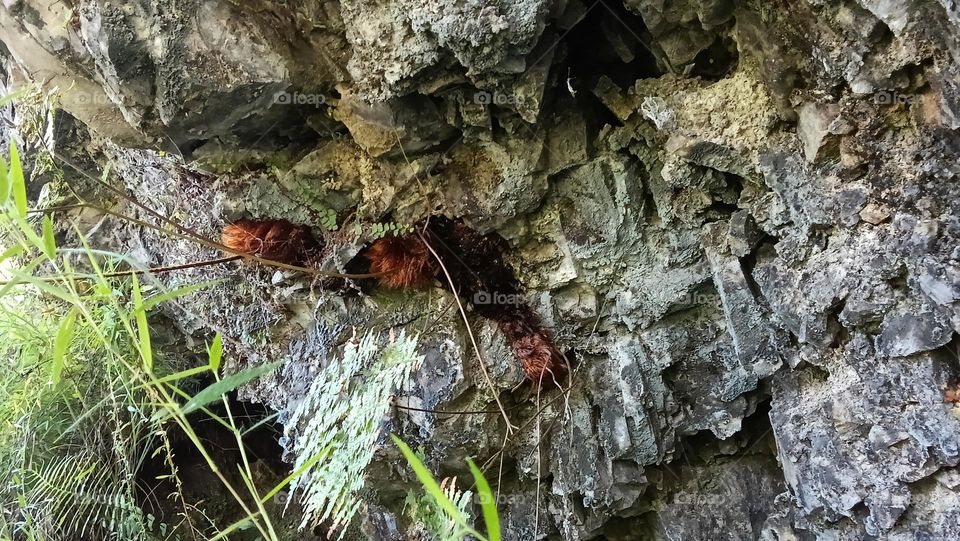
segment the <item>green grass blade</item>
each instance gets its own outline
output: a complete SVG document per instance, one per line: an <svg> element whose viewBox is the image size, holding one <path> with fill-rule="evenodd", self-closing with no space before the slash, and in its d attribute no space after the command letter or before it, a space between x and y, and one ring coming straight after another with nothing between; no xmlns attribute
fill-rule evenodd
<svg viewBox="0 0 960 541"><path fill-rule="evenodd" d="M98 413L100 408L107 404L113 397L109 396L105 396L96 404L87 408L78 416L74 419L72 424L60 433L61 439L79 428L85 420L93 416Z"/></svg>
<svg viewBox="0 0 960 541"><path fill-rule="evenodd" d="M61 379L62 372L66 361L66 354L73 336L76 317L76 308L73 307L61 323L54 344L50 374L51 380L54 385L58 385Z"/></svg>
<svg viewBox="0 0 960 541"><path fill-rule="evenodd" d="M232 524L214 537L211 538L207 541L219 541L222 539L228 539L228 536L234 532L240 530L240 531L249 529L253 524L253 517L248 516Z"/></svg>
<svg viewBox="0 0 960 541"><path fill-rule="evenodd" d="M46 256L51 260L56 259L56 242L53 229L53 223L50 215L48 214L44 216L42 224L42 230L43 250Z"/></svg>
<svg viewBox="0 0 960 541"><path fill-rule="evenodd" d="M17 225L32 243L41 250L45 252L45 244L33 230L27 221L27 204L26 183L21 161L15 142L10 141L10 167L8 172L6 163L0 160L4 164L0 169L4 179L0 196L5 204L9 198L8 192L14 197L14 212L10 215Z"/></svg>
<svg viewBox="0 0 960 541"><path fill-rule="evenodd" d="M260 420L256 423L244 429L242 433L241 432L241 437L245 437L249 434L255 431L262 426L266 425L273 422L280 416L280 412L276 412Z"/></svg>
<svg viewBox="0 0 960 541"><path fill-rule="evenodd" d="M401 451L427 493L433 497L437 503L456 523L464 528L481 541L488 541L469 526L464 520L461 511L446 495L429 471L405 442L395 435L391 434L390 437Z"/></svg>
<svg viewBox="0 0 960 541"><path fill-rule="evenodd" d="M136 321L139 343L139 348L141 356L147 371L152 374L153 366L153 359L151 342L146 312L144 308L142 294L136 274L132 275L132 291L134 306L134 314Z"/></svg>
<svg viewBox="0 0 960 541"><path fill-rule="evenodd" d="M212 280L181 287L149 298L144 301L144 309L148 311L161 303L166 302L222 282L222 280Z"/></svg>
<svg viewBox="0 0 960 541"><path fill-rule="evenodd" d="M80 302L73 293L63 288L46 281L17 270L11 270L9 271L13 279L4 288L0 288L0 298L7 292L7 288L11 287L17 283L27 283L35 287L44 293L58 298L68 303L75 305ZM33 262L23 270L31 271L37 266ZM44 258L36 258L34 262L42 261Z"/></svg>
<svg viewBox="0 0 960 541"><path fill-rule="evenodd" d="M21 231L33 245L41 251L45 253L45 248L44 241L36 233L32 228L26 219L16 214L13 215L14 221Z"/></svg>
<svg viewBox="0 0 960 541"><path fill-rule="evenodd" d="M305 462L302 466L285 478L272 489L261 499L261 503L266 503L304 472L326 457L332 449L333 445L328 446Z"/></svg>
<svg viewBox="0 0 960 541"><path fill-rule="evenodd" d="M5 105L10 102L20 98L22 96L27 93L28 89L22 88L18 90L9 94L0 97L0 106Z"/></svg>
<svg viewBox="0 0 960 541"><path fill-rule="evenodd" d="M501 537L500 524L499 517L496 506L496 499L488 483L480 469L475 464L472 459L468 458L467 462L476 484L477 492L480 498L481 506L483 513L487 536L489 541L500 541Z"/></svg>
<svg viewBox="0 0 960 541"><path fill-rule="evenodd" d="M205 365L185 370L159 378L150 381L134 388L141 389L148 386L176 381L199 374L204 373L209 371L209 366Z"/></svg>
<svg viewBox="0 0 960 541"><path fill-rule="evenodd" d="M5 250L0 256L0 263L9 259L23 254L25 250L22 246L18 244L14 244ZM2 163L1 159L0 163Z"/></svg>
<svg viewBox="0 0 960 541"><path fill-rule="evenodd" d="M10 145L10 157L11 161L9 174L11 187L16 209L20 218L26 218L27 214L27 200L25 179L18 151L15 142L11 140Z"/></svg>
<svg viewBox="0 0 960 541"><path fill-rule="evenodd" d="M209 360L208 365L209 369L215 373L218 372L222 359L223 346L221 334L217 332L209 349Z"/></svg>
<svg viewBox="0 0 960 541"><path fill-rule="evenodd" d="M202 390L187 401L180 409L179 414L187 415L208 404L221 399L222 395L273 371L280 365L282 361L278 361L252 367L222 379ZM172 413L160 411L158 421L164 421L170 417Z"/></svg>
<svg viewBox="0 0 960 541"><path fill-rule="evenodd" d="M41 258L35 258L21 270L26 272L10 271L12 278L2 287L0 287L0 298L5 297L9 292L13 288L25 281L25 277L29 277L32 272L43 262ZM4 260L10 253L9 257L22 254L24 250L21 246L19 252L12 248L4 252Z"/></svg>

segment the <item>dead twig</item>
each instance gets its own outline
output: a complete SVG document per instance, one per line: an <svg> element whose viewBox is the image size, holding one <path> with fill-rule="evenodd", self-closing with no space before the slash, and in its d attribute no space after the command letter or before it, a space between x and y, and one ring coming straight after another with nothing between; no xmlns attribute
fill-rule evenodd
<svg viewBox="0 0 960 541"><path fill-rule="evenodd" d="M447 268L438 254L420 231L416 231L418 236L438 262L450 286L467 330L472 345L477 355L482 372L497 405L506 423L506 430L508 435L512 435L513 431L516 427L512 424L500 399L499 394L487 369L485 360L478 346L474 335L465 309L457 293L457 288Z"/></svg>

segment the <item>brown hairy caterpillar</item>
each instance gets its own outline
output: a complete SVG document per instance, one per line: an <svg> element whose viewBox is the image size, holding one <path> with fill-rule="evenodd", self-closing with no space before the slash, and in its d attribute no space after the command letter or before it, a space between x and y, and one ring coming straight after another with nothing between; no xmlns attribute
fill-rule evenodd
<svg viewBox="0 0 960 541"><path fill-rule="evenodd" d="M254 220L242 219L226 226L222 233L222 244L232 250L291 265L303 266L320 250L321 245L313 236L308 226L293 224L286 220Z"/></svg>
<svg viewBox="0 0 960 541"><path fill-rule="evenodd" d="M373 242L363 254L369 262L371 273L385 272L376 279L382 286L395 288L424 287L439 280L442 287L450 287L443 270L447 270L456 289L455 293L469 301L477 313L496 322L506 338L514 354L521 363L528 380L537 385L552 381L556 386L567 371L566 358L554 345L551 333L543 326L541 318L525 301L520 283L502 257L507 243L497 234L482 235L462 223L437 215L416 226L417 231L397 237L386 237ZM440 261L429 251L432 247Z"/></svg>
<svg viewBox="0 0 960 541"><path fill-rule="evenodd" d="M527 379L538 386L547 381L559 385L559 381L567 372L566 358L554 345L551 333L543 325L541 318L525 301L521 285L503 258L508 243L497 234L481 234L458 221L441 216L434 216L419 223L413 232L397 236L389 235L373 241L361 254L369 265L369 271L381 286L398 289L423 288L438 282L448 290L452 281L456 294L468 301L476 313L496 322L523 368ZM322 247L307 227L282 220L240 220L225 227L222 236L223 244L233 250L292 265L306 265Z"/></svg>

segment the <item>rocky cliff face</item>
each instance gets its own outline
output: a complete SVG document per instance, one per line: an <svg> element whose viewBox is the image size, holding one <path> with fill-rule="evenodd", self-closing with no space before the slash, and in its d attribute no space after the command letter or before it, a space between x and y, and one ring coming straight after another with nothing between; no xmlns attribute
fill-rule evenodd
<svg viewBox="0 0 960 541"><path fill-rule="evenodd" d="M413 0L129 2L21 0L0 5L0 27L10 86L33 80L58 90L64 113L48 142L82 170L109 165L137 200L211 238L237 217L280 218L317 227L339 216L325 268L345 271L364 240L352 223L410 223L439 213L508 239L510 263L575 368L569 392L534 396L496 326L478 317L470 321L517 432L507 438L499 413L460 415L398 409L387 428L426 445L432 467L448 474L461 472L464 456L489 459L502 490L501 510L507 539L951 539L960 537L960 410L944 398L960 379L960 138L960 7L948 0L741 1ZM222 331L239 366L284 358L284 369L271 380L245 390L246 397L282 411L299 398L354 326L419 333L426 361L397 404L429 411L489 410L492 399L450 294L440 291L390 293L368 287L324 288L299 275L247 265L191 269L165 275L171 285L221 277L227 281L169 307L170 321L190 337ZM203 246L88 212L80 217L93 241L155 267L216 256ZM405 538L396 485L406 475L385 447L370 475L363 531L371 539ZM64 174L78 186L89 184L71 165ZM129 205L125 213L154 220Z"/></svg>

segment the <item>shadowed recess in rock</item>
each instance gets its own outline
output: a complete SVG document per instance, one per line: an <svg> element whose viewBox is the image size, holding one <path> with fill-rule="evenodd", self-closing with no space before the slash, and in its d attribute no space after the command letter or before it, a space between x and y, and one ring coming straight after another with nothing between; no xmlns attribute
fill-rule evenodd
<svg viewBox="0 0 960 541"><path fill-rule="evenodd" d="M385 273L377 279L380 285L393 288L423 287L437 282L448 290L453 283L455 293L469 302L476 313L496 322L522 366L528 379L538 385L548 381L557 385L567 370L564 357L553 343L551 332L544 328L539 315L526 303L521 285L503 258L508 243L497 234L482 235L460 222L441 216L428 218L417 225L414 232L397 237L385 237L374 242L361 254L369 263L370 273Z"/></svg>
<svg viewBox="0 0 960 541"><path fill-rule="evenodd" d="M481 234L458 221L437 215L416 225L414 232L398 236L391 235L376 240L361 252L362 259L369 263L368 272L379 275L376 279L380 286L399 289L424 288L436 283L447 289L453 284L454 293L467 300L477 314L495 321L510 345L511 350L521 363L527 378L539 386L546 381L558 385L567 370L565 356L554 346L551 332L544 328L541 318L526 302L521 286L502 256L508 244L497 234ZM222 234L222 244L233 250L288 264L307 265L316 258L322 246L312 235L308 226L295 224L282 220L240 220L225 227Z"/></svg>

